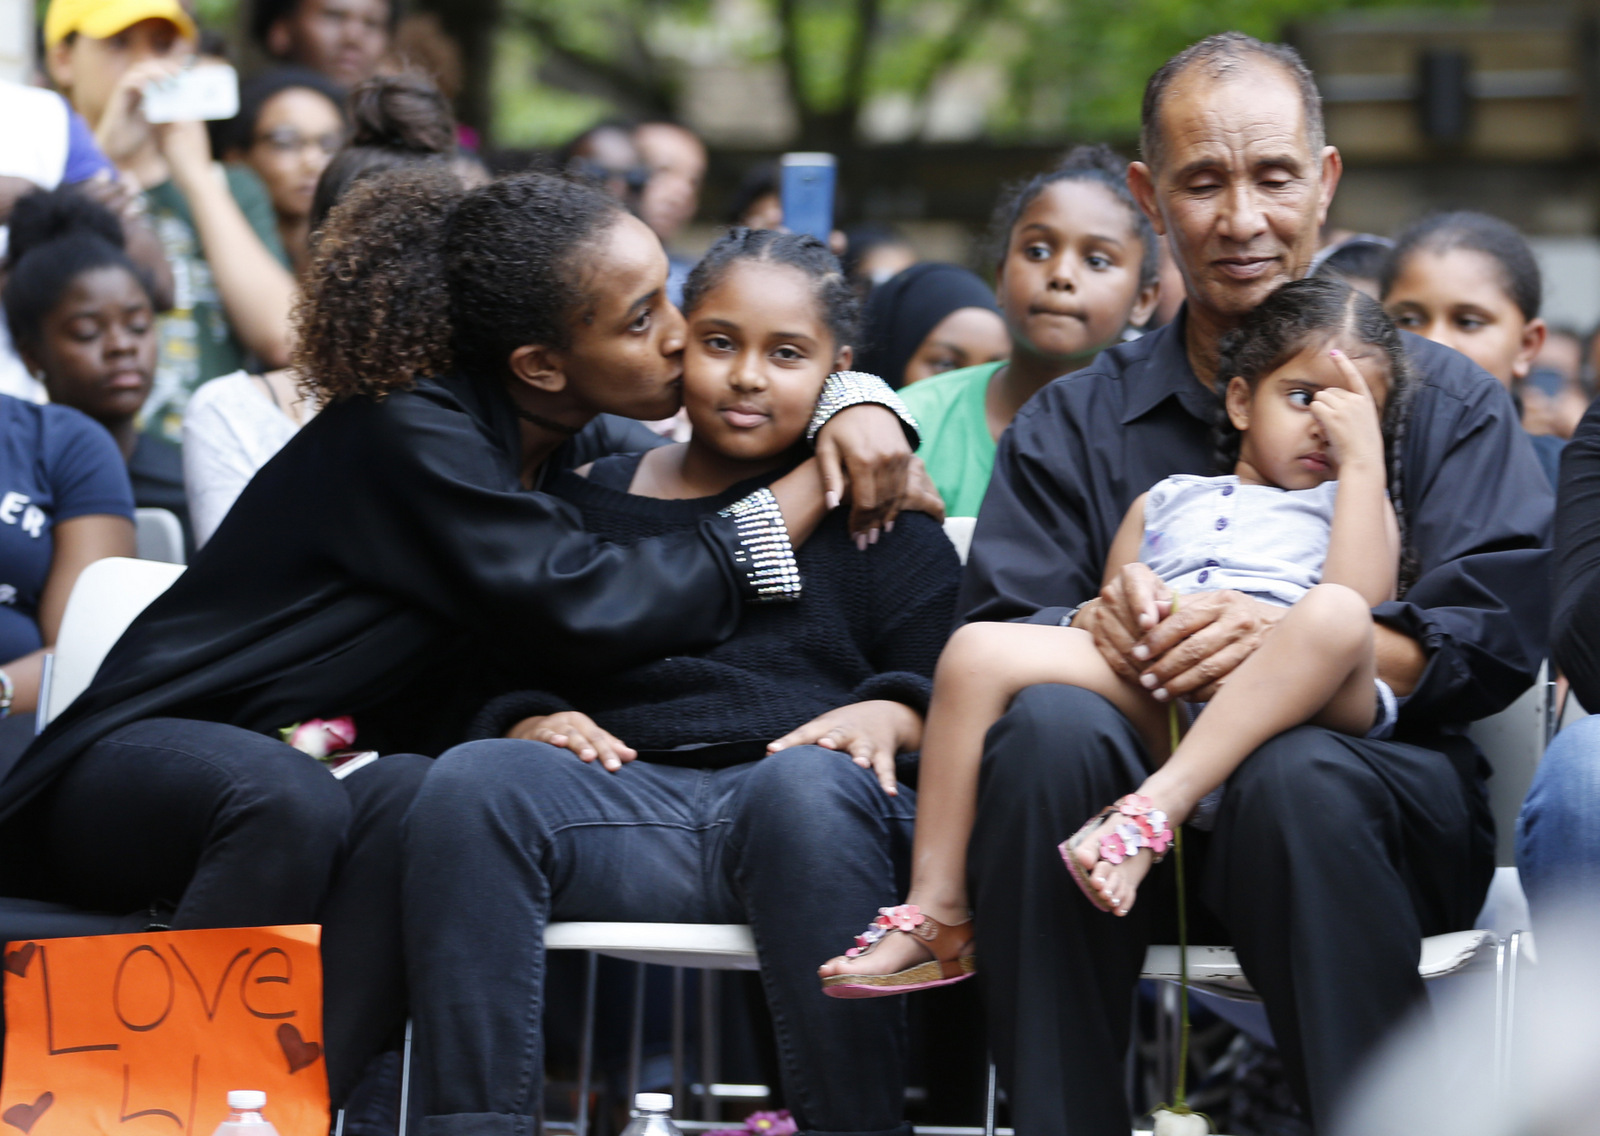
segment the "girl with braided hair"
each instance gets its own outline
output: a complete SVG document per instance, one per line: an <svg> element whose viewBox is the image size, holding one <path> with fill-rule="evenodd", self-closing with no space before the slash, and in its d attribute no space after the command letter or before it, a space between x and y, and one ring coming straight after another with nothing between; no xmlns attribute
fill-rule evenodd
<svg viewBox="0 0 1600 1136"><path fill-rule="evenodd" d="M1232 589L1290 610L1194 720L1176 750L1167 737L1170 697L1147 672L1139 685L1119 677L1080 628L980 622L957 630L939 661L925 733L911 886L907 904L886 910L851 951L821 967L824 992L840 997L870 997L946 985L974 973L973 933L967 908L965 864L985 735L1021 689L1046 682L1079 686L1105 697L1134 725L1156 767L1138 789L1090 819L1059 846L1065 865L1092 904L1126 916L1146 871L1166 853L1174 825L1196 818L1203 803L1259 745L1307 721L1356 736L1387 736L1396 716L1395 694L1376 676L1370 610L1403 588L1398 441L1404 427L1410 371L1398 333L1376 302L1339 281L1307 279L1287 284L1262 303L1222 345L1218 376L1226 417L1226 476L1169 476L1133 502L1111 547L1105 580L1136 559L1150 566L1165 584L1140 623L1153 628L1189 592Z"/></svg>

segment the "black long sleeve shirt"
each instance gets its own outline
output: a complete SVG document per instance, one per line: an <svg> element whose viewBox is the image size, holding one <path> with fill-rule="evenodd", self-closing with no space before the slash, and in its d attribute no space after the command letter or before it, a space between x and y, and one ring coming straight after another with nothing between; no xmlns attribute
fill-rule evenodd
<svg viewBox="0 0 1600 1136"><path fill-rule="evenodd" d="M1588 410L1562 454L1555 528L1553 654L1579 700L1588 710L1600 709L1600 399Z"/></svg>
<svg viewBox="0 0 1600 1136"><path fill-rule="evenodd" d="M1545 656L1550 610L1548 576L1552 494L1504 388L1463 355L1407 333L1405 345L1418 379L1402 453L1402 498L1419 575L1403 599L1377 606L1373 618L1419 641L1429 659L1413 694L1403 702L1397 738L1435 746L1468 723L1502 709L1530 684ZM1212 427L1218 400L1196 377L1186 357L1181 318L1154 333L1104 352L1091 366L1055 381L1025 405L999 444L994 474L978 520L960 605L969 620L1051 621L1097 594L1113 537L1132 501L1162 478L1176 473L1215 474Z"/></svg>
<svg viewBox="0 0 1600 1136"><path fill-rule="evenodd" d="M219 721L267 734L306 718L353 715L363 748L433 752L459 739L492 674L530 685L561 673L594 674L717 642L733 631L753 588L732 559L739 538L733 521L713 516L685 529L622 548L587 533L572 505L521 485L518 428L509 397L497 383L452 376L377 400L355 399L327 408L260 471L184 575L137 618L106 658L92 684L32 745L0 784L0 822L9 818L84 748L125 724L157 715ZM595 423L556 464L574 465L604 453L614 425Z"/></svg>
<svg viewBox="0 0 1600 1136"><path fill-rule="evenodd" d="M511 693L495 700L478 717L468 737L498 737L523 717L578 709L648 759L709 768L761 758L766 743L828 711L859 701L889 698L926 713L934 667L950 629L960 573L958 557L938 523L922 513L904 513L893 531L864 551L853 546L844 509L833 512L795 553L806 589L798 603L750 606L733 635L712 647L663 656L597 680L561 675L546 690ZM598 464L590 480L568 472L550 484L550 491L578 507L590 532L623 545L695 527L702 517L777 479L783 469L735 486L716 497L666 501L625 492L637 459L615 458Z"/></svg>

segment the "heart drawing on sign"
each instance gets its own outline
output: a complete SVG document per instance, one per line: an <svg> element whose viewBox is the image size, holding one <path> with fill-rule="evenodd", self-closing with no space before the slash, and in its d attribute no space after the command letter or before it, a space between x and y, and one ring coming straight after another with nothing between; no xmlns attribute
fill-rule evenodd
<svg viewBox="0 0 1600 1136"><path fill-rule="evenodd" d="M29 942L18 949L6 952L4 959L4 969L19 977L25 977L29 965L38 948L36 943Z"/></svg>
<svg viewBox="0 0 1600 1136"><path fill-rule="evenodd" d="M322 1046L318 1043L304 1040L296 1027L292 1024L286 1022L279 1025L277 1032L277 1039L288 1062L289 1072L293 1074L315 1063L322 1056Z"/></svg>
<svg viewBox="0 0 1600 1136"><path fill-rule="evenodd" d="M45 1091L32 1104L20 1103L6 1109L0 1117L5 1123L18 1129L27 1134L40 1117L53 1105L54 1097L53 1092Z"/></svg>

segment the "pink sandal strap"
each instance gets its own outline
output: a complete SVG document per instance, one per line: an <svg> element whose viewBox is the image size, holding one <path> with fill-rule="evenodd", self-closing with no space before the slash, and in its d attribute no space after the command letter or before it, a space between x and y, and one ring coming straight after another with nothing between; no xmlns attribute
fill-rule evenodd
<svg viewBox="0 0 1600 1136"><path fill-rule="evenodd" d="M1122 818L1112 832L1101 836L1099 852L1101 858L1113 864L1119 864L1146 848L1152 852L1155 863L1159 863L1164 857L1173 835L1164 811L1155 808L1152 800L1139 794L1127 794L1102 813L1102 817L1117 815Z"/></svg>
<svg viewBox="0 0 1600 1136"><path fill-rule="evenodd" d="M856 945L845 952L846 957L855 958L867 953L892 932L901 932L920 940L932 954L945 978L961 977L966 972L961 963L962 948L971 943L970 920L954 927L948 926L922 912L917 905L904 904L893 907L881 908L877 917L855 941ZM965 936L956 933L967 928Z"/></svg>

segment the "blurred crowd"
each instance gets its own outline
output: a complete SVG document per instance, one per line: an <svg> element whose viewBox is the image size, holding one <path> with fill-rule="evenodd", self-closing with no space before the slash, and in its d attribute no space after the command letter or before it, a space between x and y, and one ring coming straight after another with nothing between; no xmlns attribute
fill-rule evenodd
<svg viewBox="0 0 1600 1136"><path fill-rule="evenodd" d="M254 51L271 62L243 78L232 116L151 121L152 91L242 54L200 26L180 0L51 0L42 23L44 86L0 86L0 219L6 226L0 413L7 419L0 456L0 559L13 593L0 600L0 697L18 715L0 725L0 755L26 747L42 672L74 580L90 561L135 552L134 510L165 510L182 528L184 558L205 546L260 470L311 421L347 394L303 366L309 322L321 318L317 351L373 381L374 362L403 354L406 318L427 321L421 294L374 290L372 319L329 329L337 304L306 299L316 288L404 258L404 237L357 224L356 207L379 213L370 182L414 192L424 205L494 183L474 136L451 112L461 64L435 20L402 16L391 0L260 0L249 19ZM918 454L950 517L975 517L988 499L991 548L1004 547L990 489L1007 431L1052 381L1075 372L1118 386L1092 369L1108 350L1143 339L1173 352L1207 292L1200 252L1182 247L1154 200L1150 173L1103 145L1078 146L1019 184L999 186L988 236L966 265L928 259L891 223L845 224L822 246L769 252L786 219L778 165L750 168L720 219L702 216L707 144L682 122L602 120L542 160L567 189L533 186L528 200L561 223L579 224L548 202L578 184L667 253L665 322L718 289L778 257L810 283L843 271L850 295L823 300L819 283L803 299L828 309L818 338L839 346L837 371L882 376L914 418ZM1552 488L1562 452L1595 398L1600 328L1552 326L1541 315L1545 287L1529 241L1504 219L1456 210L1420 216L1392 235L1305 227L1313 276L1340 280L1376 301L1399 329L1458 351L1504 386ZM1440 543L1429 569L1499 548L1438 537L1463 502L1432 483L1413 491L1433 502L1414 530ZM1447 650L1455 633L1420 625L1402 631L1416 652ZM516 417L568 442L586 429L522 407ZM691 436L691 407L648 427L681 443ZM954 607L958 567L936 531L929 539L947 560L945 606ZM859 302L862 327L848 341L828 320ZM1544 481L1529 471L1522 496L1544 509ZM1055 451L1017 458L1016 432L1009 451L1018 468L1039 469ZM940 615L924 667L930 673L950 620ZM1470 592L1466 571L1432 587ZM1508 688L1523 675L1510 663L1494 671ZM1211 429L1194 413L1185 446ZM614 250L608 272L625 276L628 259ZM1433 608L1467 611L1473 604L1432 598ZM729 229L704 260L707 231ZM1015 489L1014 513L1030 514L1026 491ZM638 462L610 475L632 486ZM881 533L850 533L863 552Z"/></svg>

